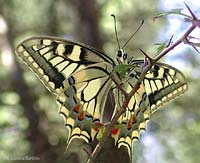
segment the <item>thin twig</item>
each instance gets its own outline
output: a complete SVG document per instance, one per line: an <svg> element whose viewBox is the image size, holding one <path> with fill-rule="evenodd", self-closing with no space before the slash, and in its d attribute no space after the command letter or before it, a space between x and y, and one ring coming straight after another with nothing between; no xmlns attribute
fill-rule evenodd
<svg viewBox="0 0 200 163"><path fill-rule="evenodd" d="M128 95L128 94L123 88L121 84L119 83L118 82L112 74L111 73L110 77L117 87L122 93L126 98Z"/></svg>
<svg viewBox="0 0 200 163"><path fill-rule="evenodd" d="M150 63L152 60L153 59L140 48L139 49L143 54L149 61Z"/></svg>

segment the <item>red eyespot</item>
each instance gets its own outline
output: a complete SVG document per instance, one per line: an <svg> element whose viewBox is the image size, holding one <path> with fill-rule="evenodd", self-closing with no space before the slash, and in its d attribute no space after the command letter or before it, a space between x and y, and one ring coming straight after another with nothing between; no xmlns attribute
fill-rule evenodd
<svg viewBox="0 0 200 163"><path fill-rule="evenodd" d="M78 118L81 122L84 118L84 116L85 116L83 111L81 111L78 116Z"/></svg>
<svg viewBox="0 0 200 163"><path fill-rule="evenodd" d="M114 135L117 135L119 133L119 129L115 128L113 128L111 132L113 136Z"/></svg>
<svg viewBox="0 0 200 163"><path fill-rule="evenodd" d="M132 118L132 123L136 123L137 121L135 114Z"/></svg>
<svg viewBox="0 0 200 163"><path fill-rule="evenodd" d="M95 131L98 131L101 127L105 126L103 124L98 121L94 123L92 127Z"/></svg>
<svg viewBox="0 0 200 163"><path fill-rule="evenodd" d="M74 111L78 113L80 110L80 104L76 104L74 107Z"/></svg>
<svg viewBox="0 0 200 163"><path fill-rule="evenodd" d="M95 123L95 125L99 128L103 126L103 124L98 121L98 122Z"/></svg>

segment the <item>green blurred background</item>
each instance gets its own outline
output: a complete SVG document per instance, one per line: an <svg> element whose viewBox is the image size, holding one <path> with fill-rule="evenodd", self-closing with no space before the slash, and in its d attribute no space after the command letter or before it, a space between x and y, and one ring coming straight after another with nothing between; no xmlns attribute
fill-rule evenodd
<svg viewBox="0 0 200 163"><path fill-rule="evenodd" d="M117 45L114 33L114 26L113 19L110 15L115 14L117 18L119 37L121 45L126 41L135 30L140 23L142 18L145 20L145 24L126 47L128 54L137 58L142 58L142 55L137 48L141 48L149 54L155 55L157 47L153 44L165 41L171 37L168 31L170 21L163 18L153 22L152 18L162 8L164 1L152 0L146 0L142 1L138 0L89 0L85 1L81 0L4 0L0 0L0 162L21 162L23 158L27 159L22 162L38 162L55 163L66 162L65 153L64 155L67 132L64 126L62 117L58 114L58 110L55 97L49 93L29 69L16 58L14 51L14 47L21 41L31 36L42 35L57 36L76 41L82 42L97 48L114 58ZM200 85L199 80L200 76L199 69L200 61L199 54L195 54L194 50L188 48L183 51L178 51L173 55L162 59L162 61L174 61L176 68L180 67L186 76L189 86L187 93L161 109L152 116L146 132L142 134L141 142L136 143L134 163L197 163L200 159L200 102L199 97ZM182 19L182 28L185 29L185 24ZM40 160L29 160L32 156L35 159L40 158ZM174 37L178 36L178 32L176 32ZM184 7L183 3L179 8Z"/></svg>

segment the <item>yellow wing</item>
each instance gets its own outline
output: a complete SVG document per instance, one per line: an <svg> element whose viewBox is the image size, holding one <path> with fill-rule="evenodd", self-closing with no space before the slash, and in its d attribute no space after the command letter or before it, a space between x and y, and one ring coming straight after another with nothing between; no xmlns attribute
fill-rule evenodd
<svg viewBox="0 0 200 163"><path fill-rule="evenodd" d="M148 96L149 101L151 108L151 112L153 112L160 108L162 105L171 100L172 100L185 92L188 88L184 75L177 69L169 65L162 63L157 63L152 67L151 71L147 73L143 82L146 91Z"/></svg>
<svg viewBox="0 0 200 163"><path fill-rule="evenodd" d="M135 94L134 94L129 103L126 111L119 119L114 130L113 131L112 136L115 140L116 144L119 148L123 146L127 147L130 157L132 156L133 145L135 140L138 140L140 136L140 132L146 128L146 124L150 118L150 114L155 111L161 106L167 102L184 93L187 89L187 85L184 77L182 73L177 69L166 64L160 63L156 63L149 72L148 71L143 81ZM136 60L130 64L135 68L128 74L126 78L122 79L123 87L127 92L130 92L135 84L141 73L144 63L140 60ZM117 110L117 108L120 108L124 99L123 95L121 94L120 90L116 89L115 92L115 100L116 106L115 113Z"/></svg>
<svg viewBox="0 0 200 163"><path fill-rule="evenodd" d="M110 75L113 71L115 64L111 58L95 49L82 44L51 37L35 37L23 41L16 49L17 54L39 78L48 89L51 92L57 96L57 101L60 106L59 112L64 116L65 125L68 128L69 134L67 145L75 138L81 138L87 142L89 142L93 140L98 131L95 128L95 124L102 123L105 102L110 89L114 87ZM151 113L155 111L165 103L181 94L187 90L187 86L183 74L178 70L168 65L160 63L156 63L146 75L143 81L137 91L131 99L128 105L126 112L120 117L112 131L112 136L115 140L117 147L126 146L130 155L132 156L133 142L139 138L140 131L146 129L146 123L149 119ZM142 70L144 63L140 60L136 60L131 62L133 69L126 77L118 77L124 89L129 93L133 88ZM124 98L119 89L114 88L115 102L115 106L113 116L122 105Z"/></svg>
<svg viewBox="0 0 200 163"><path fill-rule="evenodd" d="M69 41L54 37L33 37L24 41L18 45L16 49L16 53L28 66L39 78L47 88L48 90L57 95L59 91L59 89L64 87L62 82L69 76L75 72L85 68L86 67L98 63L105 62L113 66L115 65L114 61L109 57L101 52L93 48L86 45Z"/></svg>
<svg viewBox="0 0 200 163"><path fill-rule="evenodd" d="M69 140L67 144L69 144L75 138L81 137L88 143L93 140L97 132L94 128L95 123L100 123L103 117L102 117L104 110L105 101L107 97L108 92L112 85L112 81L109 76L106 72L112 70L112 66L104 62L89 66L75 73L71 76L68 79L65 83L65 88L62 93L58 96L57 100L60 104L60 113L64 116L66 125L70 132Z"/></svg>
<svg viewBox="0 0 200 163"><path fill-rule="evenodd" d="M56 95L58 103L60 106L59 112L64 116L65 124L69 130L68 145L72 139L77 137L82 138L87 142L91 141L94 137L97 131L92 128L93 124L101 121L101 117L108 91L112 85L112 81L110 80L109 76L115 64L111 58L95 49L85 45L52 37L34 37L26 40L17 46L16 51L17 54L39 78L49 91Z"/></svg>

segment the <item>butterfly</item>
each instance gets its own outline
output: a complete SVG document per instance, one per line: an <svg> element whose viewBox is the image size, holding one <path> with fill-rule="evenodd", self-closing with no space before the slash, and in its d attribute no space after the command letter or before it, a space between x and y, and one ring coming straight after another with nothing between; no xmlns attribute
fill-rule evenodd
<svg viewBox="0 0 200 163"><path fill-rule="evenodd" d="M110 76L114 77L115 81L128 93L132 90L145 65L144 60L128 60L127 54L123 49L119 49L116 54L116 61L104 53L94 48L84 44L70 41L54 37L32 37L19 44L16 48L16 53L38 77L49 91L56 96L59 107L59 112L64 118L65 125L69 131L69 135L67 141L67 147L73 139L78 138L82 139L89 144L99 134L101 126L106 123L103 121L105 113L108 109L112 109L111 120L121 107L125 98L121 91ZM177 69L169 65L162 63L156 63L147 73L139 88L131 98L124 113L119 118L116 124L111 131L111 136L115 139L115 143L118 148L125 146L128 150L129 155L132 156L134 141L139 139L141 131L145 129L151 114L167 102L184 93L187 89L187 84L184 75ZM114 108L106 108L105 105L109 92L112 92ZM120 75L120 66L129 69Z"/></svg>

